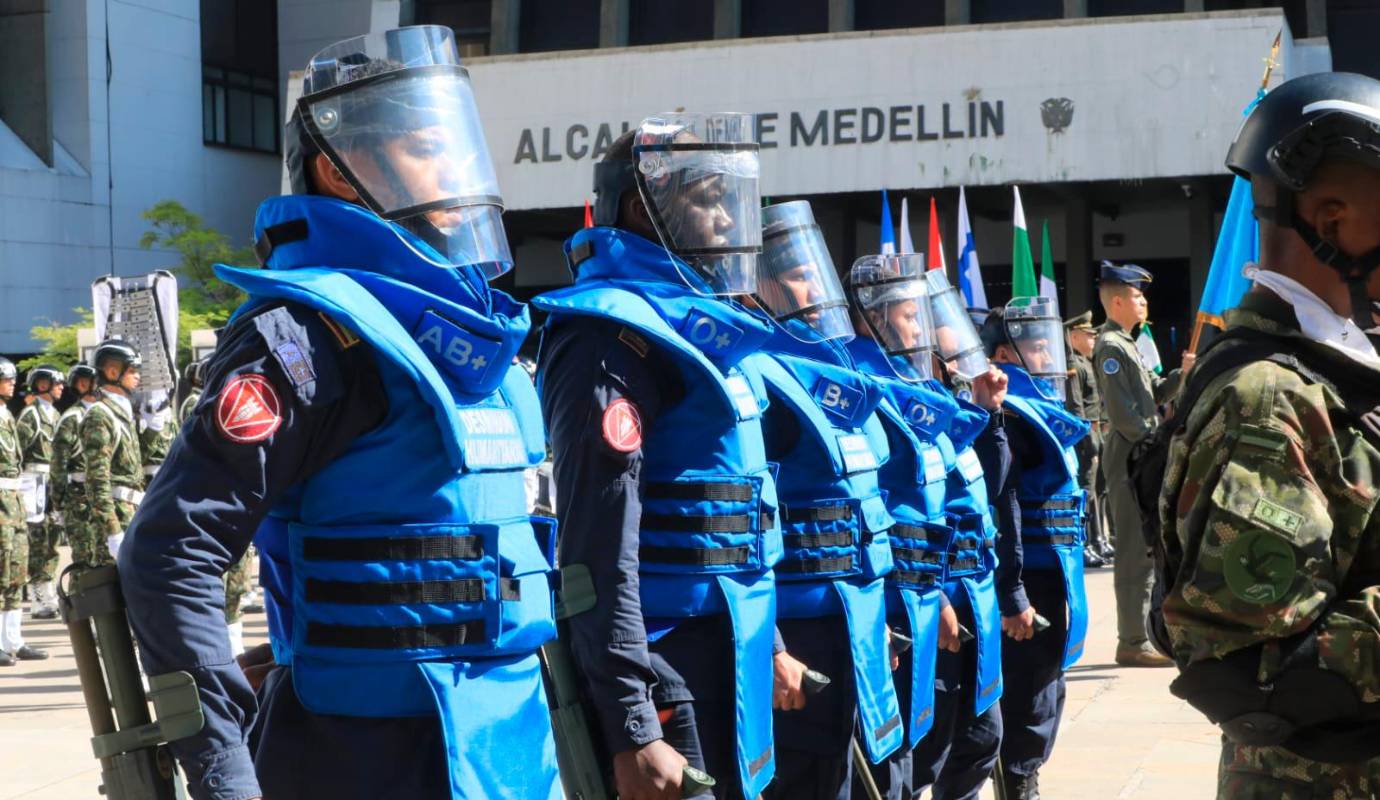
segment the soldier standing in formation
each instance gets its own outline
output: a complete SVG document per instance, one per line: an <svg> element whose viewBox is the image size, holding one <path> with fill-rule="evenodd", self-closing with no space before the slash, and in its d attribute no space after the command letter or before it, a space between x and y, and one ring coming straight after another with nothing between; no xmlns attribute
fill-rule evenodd
<svg viewBox="0 0 1380 800"><path fill-rule="evenodd" d="M16 660L37 660L47 658L47 653L25 644L21 633L23 588L27 582L29 562L29 539L25 518L24 501L21 492L21 471L23 456L15 420L6 404L13 398L17 376L15 365L7 359L0 357L0 666L13 666Z"/></svg>
<svg viewBox="0 0 1380 800"><path fill-rule="evenodd" d="M87 411L79 426L79 433L92 535L105 541L111 558L118 558L118 550L127 528L144 496L143 460L131 396L139 385L142 360L137 350L129 343L114 338L97 346L92 359L97 375L98 399Z"/></svg>
<svg viewBox="0 0 1380 800"><path fill-rule="evenodd" d="M32 507L27 519L30 543L29 560L29 583L33 603L31 609L32 618L38 620L57 619L57 598L54 582L59 561L58 546L61 536L61 517L57 515L52 499L51 465L54 435L59 414L53 405L61 393L65 378L61 371L51 366L43 365L31 368L26 379L31 402L20 412L17 425L24 463L23 470L29 482L25 490L32 492L29 502Z"/></svg>
<svg viewBox="0 0 1380 800"><path fill-rule="evenodd" d="M1092 323L1092 311L1088 311L1064 321L1069 364L1066 409L1090 424L1090 434L1076 445L1080 466L1079 483L1087 494L1087 536L1085 546L1085 565L1089 567L1105 566L1111 555L1104 531L1100 498L1097 493L1097 476L1099 471L1102 436L1100 429L1105 419L1101 395L1091 360L1097 332Z"/></svg>
<svg viewBox="0 0 1380 800"><path fill-rule="evenodd" d="M91 518L86 484L85 461L81 443L80 428L88 409L100 399L96 389L96 371L88 365L78 364L69 371L68 388L76 394L76 400L59 415L53 442L52 477L52 498L62 518L72 552L72 562L81 567L109 566L113 563L104 535L97 536Z"/></svg>
<svg viewBox="0 0 1380 800"><path fill-rule="evenodd" d="M1244 123L1227 157L1228 168L1251 182L1255 217L1260 220L1260 264L1253 287L1225 317L1226 331L1203 358L1184 393L1183 429L1170 440L1158 510L1170 585L1162 613L1181 674L1171 688L1224 728L1217 795L1225 800L1349 800L1380 795L1380 542L1376 479L1380 472L1380 434L1374 421L1380 394L1380 356L1366 331L1374 326L1373 305L1380 296L1380 82L1357 75L1324 72L1290 80L1265 95Z"/></svg>
<svg viewBox="0 0 1380 800"><path fill-rule="evenodd" d="M1163 378L1144 367L1134 339L1148 316L1148 305L1143 290L1153 280L1150 273L1137 265L1102 263L1099 297L1107 317L1095 344L1093 361L1110 426L1101 465L1108 485L1109 517L1115 536L1114 585L1117 607L1118 644L1115 656L1117 665L1137 667L1169 667L1173 662L1150 647L1145 629L1152 583L1152 564L1127 472L1127 460L1133 445L1151 432L1159 423L1159 405L1166 402L1180 386L1178 369ZM1194 355L1186 352L1183 358L1183 369L1191 368Z"/></svg>

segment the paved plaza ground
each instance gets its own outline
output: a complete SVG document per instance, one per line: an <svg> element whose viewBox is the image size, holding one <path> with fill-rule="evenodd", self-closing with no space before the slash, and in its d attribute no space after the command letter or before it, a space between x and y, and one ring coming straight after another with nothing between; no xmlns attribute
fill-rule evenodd
<svg viewBox="0 0 1380 800"><path fill-rule="evenodd" d="M1119 669L1113 663L1115 621L1110 568L1089 572L1091 626L1085 659L1070 672L1065 722L1053 758L1042 773L1041 787L1046 800L1210 800L1214 794L1218 734L1201 716L1167 692L1174 670ZM85 800L97 798L98 770L88 742L90 732L64 627L58 622L36 623L25 620L25 635L30 643L50 651L52 659L0 670L0 799ZM246 643L262 642L267 632L264 615L246 616Z"/></svg>

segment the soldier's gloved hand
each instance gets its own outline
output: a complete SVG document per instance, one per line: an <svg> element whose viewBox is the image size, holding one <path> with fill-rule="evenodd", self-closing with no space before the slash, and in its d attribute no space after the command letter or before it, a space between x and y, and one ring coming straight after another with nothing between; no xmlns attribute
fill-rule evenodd
<svg viewBox="0 0 1380 800"><path fill-rule="evenodd" d="M613 759L615 789L620 800L680 800L683 769L688 763L682 755L663 740L657 739L645 745L616 754Z"/></svg>
<svg viewBox="0 0 1380 800"><path fill-rule="evenodd" d="M988 372L975 378L972 384L973 400L976 404L989 411L997 411L1004 400L1007 392L1008 378L1006 374L995 366L990 366Z"/></svg>
<svg viewBox="0 0 1380 800"><path fill-rule="evenodd" d="M773 661L774 682L773 693L773 708L779 710L798 710L804 708L806 701L806 695L802 687L803 677L808 667L785 651L775 654Z"/></svg>
<svg viewBox="0 0 1380 800"><path fill-rule="evenodd" d="M1015 615L1002 617L1002 629L1005 634L1016 641L1023 641L1032 638L1034 634L1034 623L1036 612L1033 606Z"/></svg>
<svg viewBox="0 0 1380 800"><path fill-rule="evenodd" d="M956 613L951 605L942 607L939 620L939 629L938 648L953 653L958 653L961 647L960 628Z"/></svg>
<svg viewBox="0 0 1380 800"><path fill-rule="evenodd" d="M236 657L236 661L252 689L257 692L269 673L276 665L271 647L268 643L263 643L247 650Z"/></svg>
<svg viewBox="0 0 1380 800"><path fill-rule="evenodd" d="M147 409L141 410L141 419L146 429L157 431L162 431L170 418L170 409L165 407L157 410Z"/></svg>

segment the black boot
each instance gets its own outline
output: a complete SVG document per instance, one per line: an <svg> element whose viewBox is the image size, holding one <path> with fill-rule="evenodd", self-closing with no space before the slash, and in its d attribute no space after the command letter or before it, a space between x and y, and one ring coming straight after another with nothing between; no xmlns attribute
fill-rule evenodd
<svg viewBox="0 0 1380 800"><path fill-rule="evenodd" d="M16 662L13 656L6 651L0 650L0 667L5 667L14 666Z"/></svg>
<svg viewBox="0 0 1380 800"><path fill-rule="evenodd" d="M49 658L49 654L45 651L37 649L28 645L23 645L14 652L13 656L20 660L43 660Z"/></svg>
<svg viewBox="0 0 1380 800"><path fill-rule="evenodd" d="M1040 800L1037 774L1023 775L1012 773L1006 773L1004 782L1006 800Z"/></svg>

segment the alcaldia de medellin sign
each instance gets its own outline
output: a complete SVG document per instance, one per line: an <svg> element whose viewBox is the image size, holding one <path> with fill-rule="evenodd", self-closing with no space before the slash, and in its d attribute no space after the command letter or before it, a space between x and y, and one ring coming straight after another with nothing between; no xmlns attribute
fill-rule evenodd
<svg viewBox="0 0 1380 800"><path fill-rule="evenodd" d="M1005 106L1002 100L992 102L975 100L962 103L895 105L884 107L869 106L823 109L812 112L764 112L755 115L755 138L763 149L902 142L922 142L959 139L1002 138L1005 130ZM602 122L595 124L574 123L565 127L524 128L519 134L513 164L535 164L600 158L619 134L630 129L634 123L623 121L619 123Z"/></svg>

